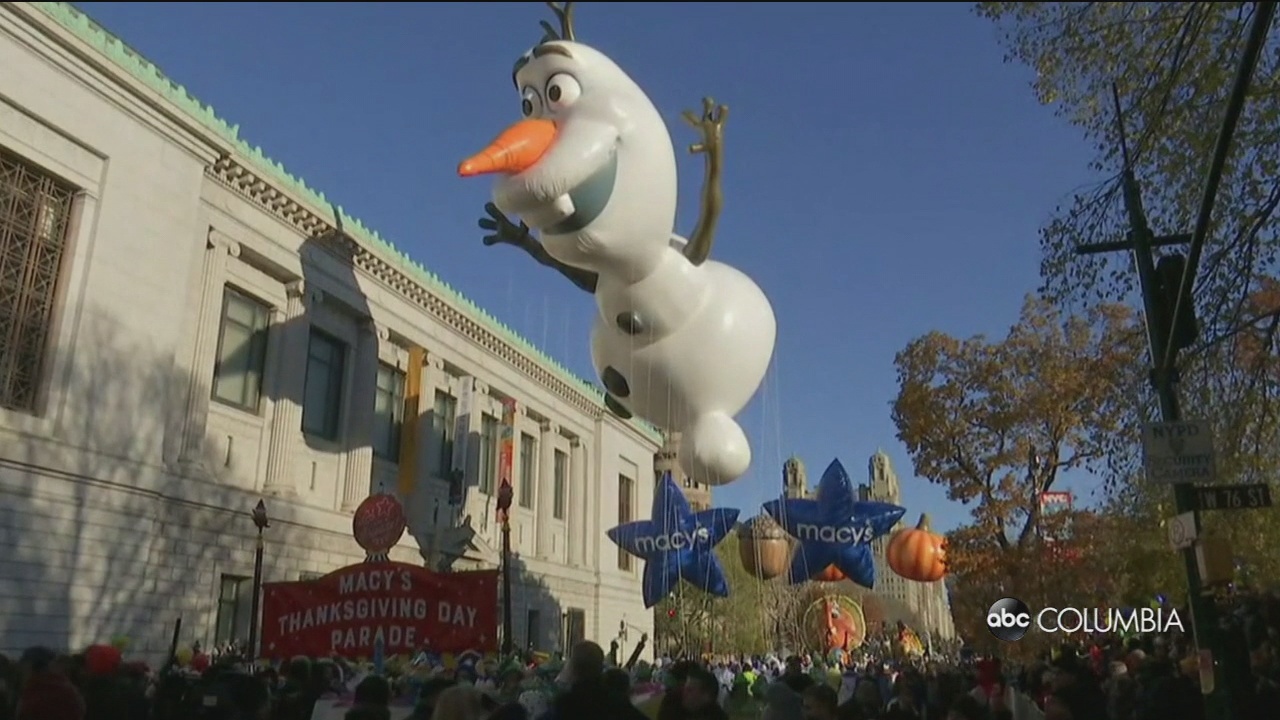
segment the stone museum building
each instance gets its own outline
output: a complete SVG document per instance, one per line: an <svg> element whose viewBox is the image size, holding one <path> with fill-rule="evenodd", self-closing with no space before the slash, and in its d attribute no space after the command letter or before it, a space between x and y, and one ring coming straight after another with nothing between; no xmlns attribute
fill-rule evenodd
<svg viewBox="0 0 1280 720"><path fill-rule="evenodd" d="M500 539L494 515L503 402L514 402L513 519L515 642L550 651L583 637L631 648L653 624L640 599L640 565L605 541L605 529L648 513L658 433L605 412L600 394L353 218L340 216L322 196L239 139L235 130L135 52L67 3L2 3L0 7L0 546L0 653L38 644L63 650L128 635L133 653L156 661L166 653L174 620L182 618L182 643L209 646L247 637L256 530L249 511L264 498L271 522L264 532L266 581L311 578L364 559L351 534L352 510L373 491L399 491L409 514L410 532L392 554L393 560L458 568L495 567Z"/></svg>

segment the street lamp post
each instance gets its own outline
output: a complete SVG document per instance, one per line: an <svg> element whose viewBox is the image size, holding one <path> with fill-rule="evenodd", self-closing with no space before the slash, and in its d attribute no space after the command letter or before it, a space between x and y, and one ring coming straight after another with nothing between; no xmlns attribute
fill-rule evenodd
<svg viewBox="0 0 1280 720"><path fill-rule="evenodd" d="M511 564L511 545L509 515L513 499L513 489L510 482L504 481L499 489L497 503L501 525L500 569L502 592L502 621L503 637L500 650L505 657L511 655L514 649L514 633Z"/></svg>
<svg viewBox="0 0 1280 720"><path fill-rule="evenodd" d="M257 530L257 535L254 560L254 571L252 583L251 608L251 614L247 652L249 662L255 662L259 654L257 649L262 580L264 545L263 531L269 527L269 520L264 500L259 501L250 515Z"/></svg>

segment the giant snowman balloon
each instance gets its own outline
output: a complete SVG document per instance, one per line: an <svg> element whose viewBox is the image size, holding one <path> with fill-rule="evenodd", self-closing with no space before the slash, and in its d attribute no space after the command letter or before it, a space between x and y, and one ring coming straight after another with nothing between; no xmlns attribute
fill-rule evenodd
<svg viewBox="0 0 1280 720"><path fill-rule="evenodd" d="M702 133L691 152L704 155L706 170L699 220L689 240L673 236L677 202L677 171L673 144L658 110L635 82L606 55L574 40L571 3L549 3L560 21L559 32L543 22L547 37L515 63L514 76L524 117L501 134L489 147L459 164L459 175L499 174L482 228L492 231L485 244L505 243L521 247L542 264L553 268L596 297L599 313L592 332L592 356L610 411L625 419L637 415L681 435L679 462L693 478L716 486L744 475L752 459L749 442L734 416L750 401L767 371L776 339L776 321L769 300L750 278L732 267L708 260L721 208L722 127L728 110L706 99L701 116L686 112L683 117Z"/></svg>

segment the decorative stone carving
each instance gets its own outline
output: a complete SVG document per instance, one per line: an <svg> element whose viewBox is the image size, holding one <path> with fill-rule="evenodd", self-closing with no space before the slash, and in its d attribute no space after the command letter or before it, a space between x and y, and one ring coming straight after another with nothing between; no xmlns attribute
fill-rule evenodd
<svg viewBox="0 0 1280 720"><path fill-rule="evenodd" d="M234 258L239 258L241 254L241 246L239 242L215 229L211 227L208 232L207 237L207 247L211 249L217 249Z"/></svg>

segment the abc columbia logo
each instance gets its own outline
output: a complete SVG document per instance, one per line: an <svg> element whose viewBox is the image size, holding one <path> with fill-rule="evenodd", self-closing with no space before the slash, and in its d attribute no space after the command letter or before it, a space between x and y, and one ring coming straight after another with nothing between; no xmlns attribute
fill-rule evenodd
<svg viewBox="0 0 1280 720"><path fill-rule="evenodd" d="M1034 624L1044 633L1073 633L1080 632L1093 633L1120 632L1165 633L1172 629L1185 630L1177 611L1163 608L1143 608L1131 611L1065 608L1046 608L1034 614L1026 604L1019 599L1007 597L994 602L987 613L987 626L994 637L1005 642L1014 642L1023 638Z"/></svg>

